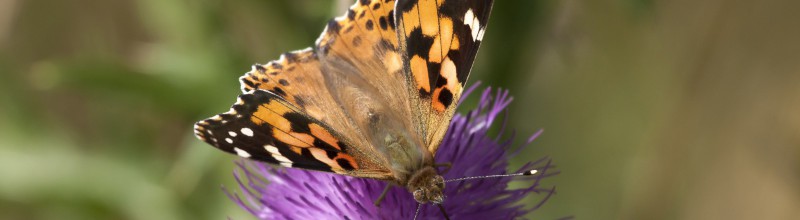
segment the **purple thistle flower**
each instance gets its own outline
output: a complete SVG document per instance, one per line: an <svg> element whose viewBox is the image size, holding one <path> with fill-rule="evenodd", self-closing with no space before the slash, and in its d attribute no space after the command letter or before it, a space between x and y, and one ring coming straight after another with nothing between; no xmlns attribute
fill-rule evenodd
<svg viewBox="0 0 800 220"><path fill-rule="evenodd" d="M328 219L334 216L340 216L344 219L413 219L418 205L411 194L404 187L393 187L378 208L373 204L388 183L377 180L358 178L322 172L280 168L254 161L242 160L234 172L243 196L229 194L230 198L259 219ZM478 107L464 115L460 114L455 115L435 157L437 163L452 163L452 168L444 173L445 168L438 169L446 180L475 176L505 174L509 158L516 155L520 149L510 150L513 136L503 139L505 120L501 124L497 136L490 135L489 130L501 113L507 113L506 108L512 100L508 91L499 89L493 93L491 88L486 88L481 95ZM555 188L542 188L539 183L543 178L557 174L548 158L543 158L518 168L517 173L535 169L539 172L531 176L492 178L450 182L446 184L444 208L451 219L508 219L519 218L537 209L555 192ZM421 207L417 219L444 218L437 207L427 204ZM518 203L532 193L543 195L538 203L528 207ZM518 189L507 189L511 180L527 180L532 182L531 186ZM476 88L476 84L463 93L464 99ZM529 138L526 145L542 133L541 129Z"/></svg>

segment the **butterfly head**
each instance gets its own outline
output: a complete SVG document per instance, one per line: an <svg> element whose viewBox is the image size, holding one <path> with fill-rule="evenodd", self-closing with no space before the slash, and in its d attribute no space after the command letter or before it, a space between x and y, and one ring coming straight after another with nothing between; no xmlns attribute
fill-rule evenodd
<svg viewBox="0 0 800 220"><path fill-rule="evenodd" d="M425 204L429 202L436 204L441 204L444 200L444 189L445 185L443 177L437 173L433 167L426 167L413 174L407 185L408 190L413 194L415 200L421 204Z"/></svg>

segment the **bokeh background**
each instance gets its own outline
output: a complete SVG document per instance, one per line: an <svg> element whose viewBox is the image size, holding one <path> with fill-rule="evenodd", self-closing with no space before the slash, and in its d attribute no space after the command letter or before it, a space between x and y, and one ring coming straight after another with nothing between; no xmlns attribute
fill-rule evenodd
<svg viewBox="0 0 800 220"><path fill-rule="evenodd" d="M530 218L550 220L572 215L579 219L796 219L800 214L800 24L800 1L776 0L748 1L741 0L673 1L634 0L596 1L558 0L498 0L470 81L508 88L516 98L511 107L511 126L520 134L530 134L543 127L544 135L524 151L516 164L550 155L563 173L547 181L557 186L558 194ZM225 197L219 186L233 186L233 158L194 139L191 123L227 109L238 92L237 78L254 63L265 63L283 52L311 46L328 18L339 15L351 1L207 0L0 0L0 219L248 219L248 215Z"/></svg>

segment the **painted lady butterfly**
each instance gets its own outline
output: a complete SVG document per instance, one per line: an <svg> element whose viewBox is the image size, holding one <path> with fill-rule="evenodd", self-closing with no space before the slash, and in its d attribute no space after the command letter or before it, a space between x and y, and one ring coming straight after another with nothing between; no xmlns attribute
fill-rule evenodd
<svg viewBox="0 0 800 220"><path fill-rule="evenodd" d="M254 65L251 71L240 78L243 93L230 111L196 123L194 132L198 138L226 152L264 162L290 167L330 172L346 175L383 180L408 189L419 203L443 203L444 181L435 168L434 156L452 117L484 34L493 1L489 0L359 0L342 16L330 21L314 47L283 54L280 59L263 65Z"/></svg>

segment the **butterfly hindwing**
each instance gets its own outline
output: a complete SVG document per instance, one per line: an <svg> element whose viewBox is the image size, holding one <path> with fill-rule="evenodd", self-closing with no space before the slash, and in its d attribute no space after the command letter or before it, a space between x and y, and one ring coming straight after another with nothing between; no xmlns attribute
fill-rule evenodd
<svg viewBox="0 0 800 220"><path fill-rule="evenodd" d="M394 20L394 1L379 0L367 1L357 1L344 14L329 21L313 48L283 54L280 59L261 65L254 65L253 69L241 78L243 93L255 89L261 89L273 92L298 107L310 116L326 123L334 130L353 141L353 145L377 163L389 161L374 147L376 139L383 140L383 137L375 138L369 126L370 120L364 116L375 112L391 115L412 132L416 132L413 127L410 99L400 56ZM368 100L359 97L369 96Z"/></svg>
<svg viewBox="0 0 800 220"><path fill-rule="evenodd" d="M349 127L346 120L342 120L346 115L335 107L336 103L330 95L324 82L324 78L319 58L311 48L282 54L278 60L271 61L266 64L259 64L253 65L252 69L240 78L242 92L250 92L257 89L269 91L295 106L310 116L326 123L338 130Z"/></svg>
<svg viewBox="0 0 800 220"><path fill-rule="evenodd" d="M307 116L294 106L273 93L262 90L255 90L239 96L237 103L232 106L230 111L199 122L195 126L195 133L198 138L224 151L244 157L283 166L331 172L350 175L357 175L361 172L372 175L389 172L385 170L373 170L375 166L367 161L356 161L347 141L342 141L338 135L323 123Z"/></svg>
<svg viewBox="0 0 800 220"><path fill-rule="evenodd" d="M418 97L413 99L412 108L415 112L418 128L424 131L425 141L430 152L435 153L446 131L464 87L485 31L493 0L409 0L407 1L398 1L396 8L396 21L398 25L398 34L403 55L404 68L408 78L409 87L414 89L410 92Z"/></svg>

